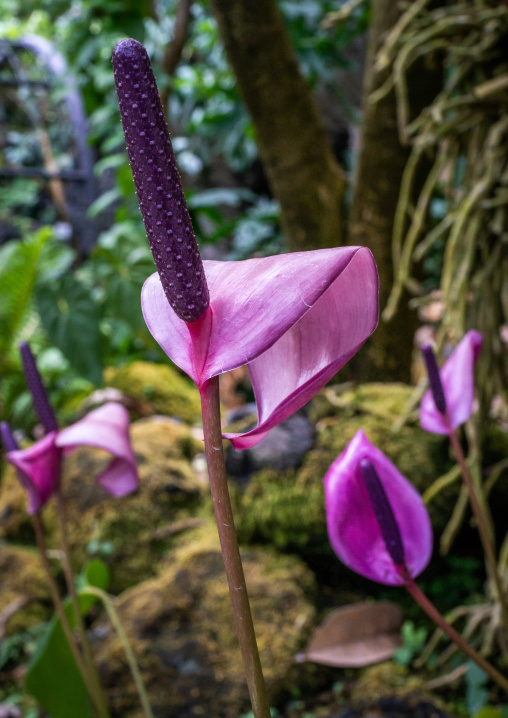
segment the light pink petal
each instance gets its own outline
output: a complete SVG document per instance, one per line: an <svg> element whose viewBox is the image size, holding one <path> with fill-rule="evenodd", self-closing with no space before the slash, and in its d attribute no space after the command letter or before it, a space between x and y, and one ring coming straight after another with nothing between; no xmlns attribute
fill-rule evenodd
<svg viewBox="0 0 508 718"><path fill-rule="evenodd" d="M157 274L151 276L143 286L142 305L147 327L169 357L200 385L210 377L249 363L259 415L258 427L245 435L227 435L238 449L259 443L268 431L303 405L343 366L376 328L378 316L378 277L372 254L364 247L343 247L236 262L203 262L212 301L210 308L198 322L188 325L178 318L168 305Z"/></svg>
<svg viewBox="0 0 508 718"><path fill-rule="evenodd" d="M441 369L440 374L446 400L448 423L446 419L436 408L430 390L425 393L420 406L420 424L427 431L440 434L447 434L468 420L472 414L474 395L474 366L481 350L482 342L482 336L479 332L472 330L465 335Z"/></svg>
<svg viewBox="0 0 508 718"><path fill-rule="evenodd" d="M407 567L413 579L425 568L430 560L432 551L432 530L428 513L417 491L380 450L371 444L366 438L363 431L359 431L332 465L325 476L325 495L328 533L332 547L341 561L357 573L378 582L390 585L400 585L404 583L387 550L359 468L361 459L368 459L374 466L392 507L402 539Z"/></svg>
<svg viewBox="0 0 508 718"><path fill-rule="evenodd" d="M26 449L12 451L7 454L7 458L17 470L19 478L28 495L28 512L33 515L46 503L58 487L60 479L61 459L61 453L56 444L57 432L52 432Z"/></svg>
<svg viewBox="0 0 508 718"><path fill-rule="evenodd" d="M56 442L59 447L70 450L82 445L93 446L108 451L114 457L109 465L95 480L107 491L114 496L121 497L135 490L138 484L138 477L136 463L129 439L129 416L127 410L120 404L111 402L89 413L81 420L71 426L60 431Z"/></svg>

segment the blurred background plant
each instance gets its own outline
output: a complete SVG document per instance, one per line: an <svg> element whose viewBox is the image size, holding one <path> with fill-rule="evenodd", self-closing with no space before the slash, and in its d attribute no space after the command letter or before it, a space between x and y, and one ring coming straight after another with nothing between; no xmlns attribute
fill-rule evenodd
<svg viewBox="0 0 508 718"><path fill-rule="evenodd" d="M3 0L0 5L0 105L2 114L0 184L0 377L1 412L17 426L28 426L34 421L22 384L16 346L21 339L29 340L37 352L57 407L71 413L85 394L102 383L102 367L138 358L160 360L162 355L144 326L138 300L142 283L154 268L144 233L125 150L111 68L113 45L128 34L147 45L161 84L179 166L184 174L194 227L205 256L238 259L283 251L278 204L272 197L259 159L253 126L238 95L237 84L219 39L217 23L207 2L189 2L182 26L177 0L157 2L27 2ZM303 71L313 87L332 92L348 105L334 81L336 68L349 66L344 50L367 26L368 10L365 6L352 21L331 30L322 28L322 18L334 3L308 0L304 3L287 2L280 4ZM83 209L83 193L90 206ZM82 148L75 136L82 136Z"/></svg>

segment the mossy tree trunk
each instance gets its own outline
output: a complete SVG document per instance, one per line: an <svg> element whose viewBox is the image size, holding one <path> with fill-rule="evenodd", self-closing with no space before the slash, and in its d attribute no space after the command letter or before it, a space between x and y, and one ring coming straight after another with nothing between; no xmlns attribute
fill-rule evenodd
<svg viewBox="0 0 508 718"><path fill-rule="evenodd" d="M387 80L387 73L374 73L373 67L376 56L388 32L400 16L400 0L374 0L373 4L364 87L363 112L360 146L350 218L348 240L350 244L368 246L373 253L378 267L380 279L380 310L385 307L393 280L392 249L392 231L402 177L411 149L401 144L397 126L396 98L393 90L375 104L369 101L369 96ZM377 330L352 367L354 373L364 379L409 381L414 335L417 324L416 314L408 309L408 296L403 296L399 310L389 324L381 320ZM425 67L416 62L409 74L408 83L411 107L416 114L430 102L439 89L441 71ZM417 194L422 184L416 181L414 190ZM427 172L422 165L421 182Z"/></svg>
<svg viewBox="0 0 508 718"><path fill-rule="evenodd" d="M343 216L342 210L346 181L345 175L335 160L330 142L308 85L302 76L282 17L274 0L259 0L252 2L241 0L211 0L227 55L237 78L238 86L254 124L261 158L274 196L280 202L282 226L286 236L289 250L296 251L341 245Z"/></svg>

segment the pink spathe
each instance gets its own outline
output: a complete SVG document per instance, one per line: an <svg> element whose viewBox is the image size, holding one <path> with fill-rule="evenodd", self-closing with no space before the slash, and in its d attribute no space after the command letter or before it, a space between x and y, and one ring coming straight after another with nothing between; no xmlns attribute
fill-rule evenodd
<svg viewBox="0 0 508 718"><path fill-rule="evenodd" d="M474 367L482 347L482 336L479 332L471 330L464 336L439 372L445 396L447 410L445 415L437 409L430 389L425 393L420 406L420 422L422 427L429 432L441 434L448 434L470 418L473 410L474 392Z"/></svg>
<svg viewBox="0 0 508 718"><path fill-rule="evenodd" d="M86 415L83 419L64 429L52 432L26 449L12 451L7 454L7 458L19 472L21 481L28 494L28 511L32 514L39 510L49 499L58 488L60 480L62 453L65 454L82 445L92 446L108 451L113 457L109 465L95 480L110 494L118 497L123 496L135 490L138 484L138 477L135 459L129 440L129 416L127 411L122 405L115 403L108 403Z"/></svg>
<svg viewBox="0 0 508 718"><path fill-rule="evenodd" d="M189 324L180 319L169 306L157 273L147 279L142 292L142 309L148 328L167 355L201 387L210 378L243 365L249 366L258 412L257 428L242 434L224 434L239 450L255 445L273 428L310 400L358 350L378 325L378 279L376 266L370 250L362 247L342 247L233 262L203 261L210 294L210 306L198 321Z"/></svg>
<svg viewBox="0 0 508 718"><path fill-rule="evenodd" d="M400 534L404 550L405 568L412 579L421 573L430 561L433 541L431 524L428 513L418 492L381 451L368 441L363 431L359 431L331 466L324 479L328 534L333 550L344 564L356 572L372 580L389 585L402 585L406 582L400 567L395 565L388 551L360 469L361 460L367 459L374 467L392 509Z"/></svg>

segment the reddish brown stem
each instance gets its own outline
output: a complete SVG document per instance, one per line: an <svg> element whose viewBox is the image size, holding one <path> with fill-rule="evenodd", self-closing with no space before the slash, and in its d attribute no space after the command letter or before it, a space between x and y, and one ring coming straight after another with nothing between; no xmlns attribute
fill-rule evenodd
<svg viewBox="0 0 508 718"><path fill-rule="evenodd" d="M47 577L51 597L57 614L59 618L70 649L86 686L90 696L93 696L92 684L81 655L78 648L69 622L62 603L57 586L50 567L46 551L46 547L40 514L36 513L33 517L33 522L36 541L42 564Z"/></svg>
<svg viewBox="0 0 508 718"><path fill-rule="evenodd" d="M219 396L219 378L215 377L206 382L200 389L203 421L205 448L212 499L228 583L236 631L241 651L248 686L255 718L270 718L270 711L254 629L242 564L237 540L228 488L222 442Z"/></svg>
<svg viewBox="0 0 508 718"><path fill-rule="evenodd" d="M405 587L414 599L432 620L458 647L464 654L470 658L486 673L508 694L508 680L482 656L476 651L469 644L445 619L425 595L413 580L409 580Z"/></svg>
<svg viewBox="0 0 508 718"><path fill-rule="evenodd" d="M508 637L508 609L505 592L501 583L495 553L495 547L493 538L484 509L481 506L477 496L473 480L468 466L459 440L455 432L452 429L449 433L449 437L454 454L461 471L462 477L468 493L472 510L475 517L485 557L488 573L496 588L498 599L501 609L502 622L505 636Z"/></svg>

